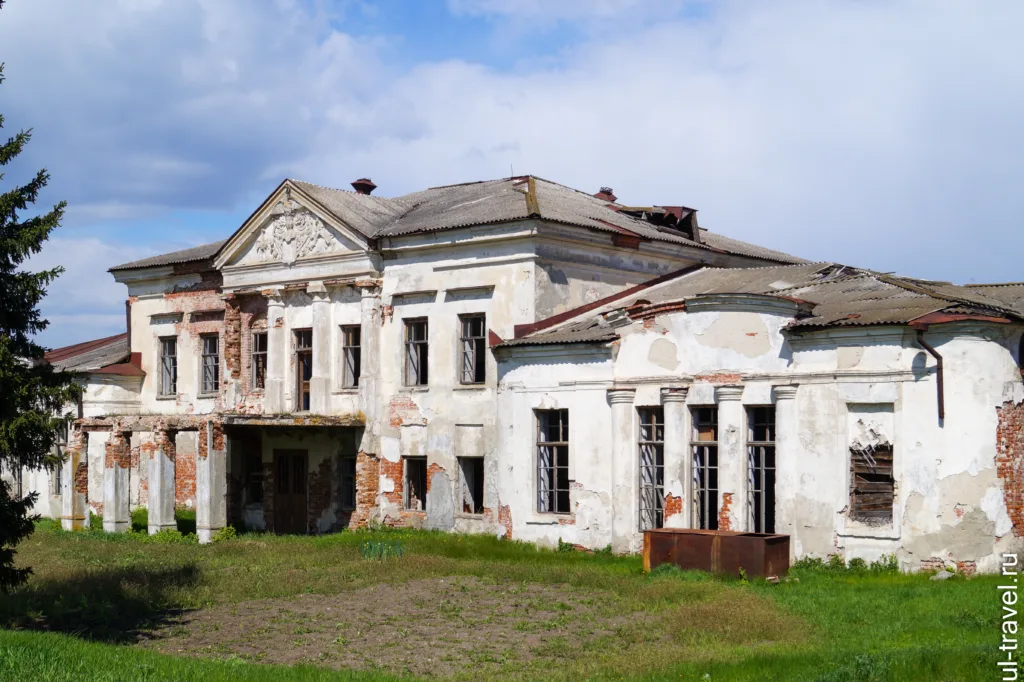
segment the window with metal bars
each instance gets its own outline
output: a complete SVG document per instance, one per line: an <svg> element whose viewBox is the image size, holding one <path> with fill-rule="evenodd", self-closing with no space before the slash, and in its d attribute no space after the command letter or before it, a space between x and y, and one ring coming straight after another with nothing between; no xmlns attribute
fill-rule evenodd
<svg viewBox="0 0 1024 682"><path fill-rule="evenodd" d="M753 532L764 533L775 533L775 406L760 406L747 408L748 496L748 526Z"/></svg>
<svg viewBox="0 0 1024 682"><path fill-rule="evenodd" d="M297 407L298 411L308 411L310 407L310 383L312 372L312 329L304 329L295 331L296 363L296 385Z"/></svg>
<svg viewBox="0 0 1024 682"><path fill-rule="evenodd" d="M175 337L166 337L160 339L160 377L159 392L161 396L172 396L177 394L177 358L176 354L177 340Z"/></svg>
<svg viewBox="0 0 1024 682"><path fill-rule="evenodd" d="M253 333L251 337L251 355L252 389L264 389L266 385L267 359L267 343L268 335L265 333Z"/></svg>
<svg viewBox="0 0 1024 682"><path fill-rule="evenodd" d="M485 382L485 361L486 353L485 336L485 315L481 314L459 316L461 329L460 344L461 373L459 381L463 384L479 384Z"/></svg>
<svg viewBox="0 0 1024 682"><path fill-rule="evenodd" d="M694 407L691 412L693 428L692 441L692 489L693 511L692 516L695 528L714 530L718 529L718 409L714 406L707 407Z"/></svg>
<svg viewBox="0 0 1024 682"><path fill-rule="evenodd" d="M340 505L343 510L352 510L356 508L356 468L357 460L355 456L347 455L341 457L340 463L341 493Z"/></svg>
<svg viewBox="0 0 1024 682"><path fill-rule="evenodd" d="M538 512L544 513L569 514L569 421L568 410L537 410L537 458Z"/></svg>
<svg viewBox="0 0 1024 682"><path fill-rule="evenodd" d="M426 386L428 382L428 323L425 318L405 320L405 341L406 359L404 383L408 386Z"/></svg>
<svg viewBox="0 0 1024 682"><path fill-rule="evenodd" d="M361 327L357 325L342 326L342 387L347 388L358 388L361 371Z"/></svg>
<svg viewBox="0 0 1024 682"><path fill-rule="evenodd" d="M219 371L220 367L219 356L219 337L215 334L201 336L202 351L201 360L201 393L207 394L216 393L219 388Z"/></svg>
<svg viewBox="0 0 1024 682"><path fill-rule="evenodd" d="M640 530L656 529L664 526L664 414L661 407L639 408L639 454L640 458L639 477L639 504Z"/></svg>

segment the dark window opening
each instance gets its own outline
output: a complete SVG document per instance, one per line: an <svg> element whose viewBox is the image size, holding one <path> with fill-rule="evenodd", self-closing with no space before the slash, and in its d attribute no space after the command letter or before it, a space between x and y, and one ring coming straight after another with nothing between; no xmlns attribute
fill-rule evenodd
<svg viewBox="0 0 1024 682"><path fill-rule="evenodd" d="M749 407L747 412L748 432L747 440L748 460L748 499L749 527L753 532L766 533L775 533L775 406Z"/></svg>
<svg viewBox="0 0 1024 682"><path fill-rule="evenodd" d="M161 396L170 396L177 394L177 374L176 337L160 338L160 349L161 347L160 360L161 370L159 391Z"/></svg>
<svg viewBox="0 0 1024 682"><path fill-rule="evenodd" d="M313 355L312 346L312 329L295 330L296 364L296 372L297 384L296 391L298 411L308 411L310 407L310 382L312 374Z"/></svg>
<svg viewBox="0 0 1024 682"><path fill-rule="evenodd" d="M640 530L645 530L664 527L664 416L662 407L655 408L640 408L639 413L640 421L639 444L640 463L639 480Z"/></svg>
<svg viewBox="0 0 1024 682"><path fill-rule="evenodd" d="M468 514L483 514L484 508L483 500L484 494L484 459L479 457L458 457L462 483L462 512Z"/></svg>
<svg viewBox="0 0 1024 682"><path fill-rule="evenodd" d="M202 335L201 340L202 346L201 369L201 392L208 394L217 392L219 388L219 371L220 367L219 356L219 337L215 335Z"/></svg>
<svg viewBox="0 0 1024 682"><path fill-rule="evenodd" d="M891 523L893 516L894 486L893 467L893 449L891 444L882 444L860 448L851 448L852 475L851 480L851 517L864 522L880 524Z"/></svg>
<svg viewBox="0 0 1024 682"><path fill-rule="evenodd" d="M263 504L263 468L262 457L260 453L250 453L246 455L245 464L245 485L246 495L245 504Z"/></svg>
<svg viewBox="0 0 1024 682"><path fill-rule="evenodd" d="M64 422L56 429L55 439L53 447L53 454L58 458L58 462L50 471L51 494L57 496L62 495L62 477L65 464L66 451L69 439L70 431L70 426L68 422Z"/></svg>
<svg viewBox="0 0 1024 682"><path fill-rule="evenodd" d="M251 351L252 389L264 389L266 385L267 361L267 341L268 337L267 333L253 333L251 339Z"/></svg>
<svg viewBox="0 0 1024 682"><path fill-rule="evenodd" d="M357 461L355 456L342 456L340 463L340 467L341 499L340 500L341 508L345 510L352 510L356 508L357 499L356 496L356 467Z"/></svg>
<svg viewBox="0 0 1024 682"><path fill-rule="evenodd" d="M426 319L411 319L405 321L405 346L406 350L405 385L410 386L426 386L428 382L428 324Z"/></svg>
<svg viewBox="0 0 1024 682"><path fill-rule="evenodd" d="M537 412L537 458L538 512L545 513L567 514L570 510L569 471L569 423L568 410L546 410Z"/></svg>
<svg viewBox="0 0 1024 682"><path fill-rule="evenodd" d="M427 475L427 457L407 457L405 461L405 490L404 501L406 510L426 511Z"/></svg>
<svg viewBox="0 0 1024 682"><path fill-rule="evenodd" d="M461 334L460 339L461 372L459 381L463 384L479 384L485 382L486 335L485 328L485 315L460 315Z"/></svg>
<svg viewBox="0 0 1024 682"><path fill-rule="evenodd" d="M693 522L696 528L714 530L718 529L718 414L717 407L697 407L692 409L693 436L692 457Z"/></svg>
<svg viewBox="0 0 1024 682"><path fill-rule="evenodd" d="M343 353L342 386L346 388L358 388L361 371L361 329L359 325L342 326L342 347Z"/></svg>

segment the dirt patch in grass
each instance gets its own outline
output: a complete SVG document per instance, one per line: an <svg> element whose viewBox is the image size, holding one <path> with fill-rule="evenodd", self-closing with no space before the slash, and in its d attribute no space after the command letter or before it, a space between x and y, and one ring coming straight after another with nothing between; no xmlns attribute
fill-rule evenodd
<svg viewBox="0 0 1024 682"><path fill-rule="evenodd" d="M525 670L615 646L634 621L615 595L558 586L531 584L495 584L467 576L413 581L401 584L383 584L331 596L313 595L221 605L184 614L178 621L151 633L142 645L168 653L220 657L235 656L250 660L282 664L311 663L341 668L374 669L413 674L449 676L463 673Z"/></svg>

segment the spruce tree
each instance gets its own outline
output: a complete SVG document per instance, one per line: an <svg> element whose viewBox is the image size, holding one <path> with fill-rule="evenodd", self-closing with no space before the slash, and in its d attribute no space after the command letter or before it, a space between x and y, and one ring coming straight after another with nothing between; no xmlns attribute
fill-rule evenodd
<svg viewBox="0 0 1024 682"><path fill-rule="evenodd" d="M21 131L0 145L0 464L7 472L18 472L23 467L56 467L56 457L50 453L59 431L70 417L68 408L80 398L80 389L71 373L57 372L42 360L45 350L33 340L33 336L48 326L38 307L47 287L64 269L58 268L36 272L26 271L21 267L26 259L39 252L52 230L58 226L66 204L61 202L46 213L18 217L27 211L49 179L48 173L43 169L25 184L5 190L3 169L21 152L30 139L32 131ZM37 495L16 495L12 486L0 479L0 592L7 591L27 581L31 569L14 567L14 546L33 531L33 519L28 515ZM0 64L0 86L3 82L3 64ZM0 114L0 129L4 120Z"/></svg>

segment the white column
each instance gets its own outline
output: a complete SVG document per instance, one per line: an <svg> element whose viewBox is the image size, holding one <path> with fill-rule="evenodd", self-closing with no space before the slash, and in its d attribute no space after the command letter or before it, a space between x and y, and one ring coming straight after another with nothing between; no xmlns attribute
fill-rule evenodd
<svg viewBox="0 0 1024 682"><path fill-rule="evenodd" d="M774 387L776 428L775 441L775 468L776 532L791 535L791 555L795 552L796 515L795 511L800 487L800 474L799 470L800 452L799 424L796 398L798 390L797 384Z"/></svg>
<svg viewBox="0 0 1024 682"><path fill-rule="evenodd" d="M104 478L103 530L107 532L125 532L130 528L131 522L129 502L130 432L123 432L115 426L106 444Z"/></svg>
<svg viewBox="0 0 1024 682"><path fill-rule="evenodd" d="M67 450L67 457L61 464L61 481L62 509L61 524L63 529L68 531L88 527L89 523L88 504L87 500L88 488L87 464L88 460L88 432L76 428L71 433ZM84 469L79 477L79 468Z"/></svg>
<svg viewBox="0 0 1024 682"><path fill-rule="evenodd" d="M265 411L270 414L280 414L284 412L285 380L287 363L288 341L285 328L284 303L280 295L275 294L268 297L267 330L267 373L265 391Z"/></svg>
<svg viewBox="0 0 1024 682"><path fill-rule="evenodd" d="M662 388L661 397L663 407L664 421L665 522L665 527L686 528L691 527L691 466L692 460L689 449L689 430L687 416L686 397L689 390L685 387Z"/></svg>
<svg viewBox="0 0 1024 682"><path fill-rule="evenodd" d="M209 543L214 533L226 526L227 496L226 475L227 453L227 439L220 422L209 421L204 423L199 433L200 442L196 458L196 511L197 535L200 543Z"/></svg>
<svg viewBox="0 0 1024 682"><path fill-rule="evenodd" d="M360 284L361 296L361 327L360 332L361 374L359 382L360 404L366 420L366 424L359 450L364 453L376 455L380 455L379 442L380 363L379 356L380 335L382 326L380 288L376 281L369 281Z"/></svg>
<svg viewBox="0 0 1024 682"><path fill-rule="evenodd" d="M333 331L332 327L328 292L322 283L311 284L307 290L312 295L313 335L313 364L310 382L310 411L315 414L325 414L329 413L331 352Z"/></svg>
<svg viewBox="0 0 1024 682"><path fill-rule="evenodd" d="M719 485L719 530L747 531L747 506L748 474L747 457L745 449L745 423L744 408L741 400L743 392L743 386L722 386L717 388L719 439L718 467Z"/></svg>
<svg viewBox="0 0 1024 682"><path fill-rule="evenodd" d="M177 526L175 518L175 461L176 455L175 432L159 427L153 434L155 448L151 453L149 462L148 501L148 531L151 535L163 530L176 530Z"/></svg>
<svg viewBox="0 0 1024 682"><path fill-rule="evenodd" d="M612 457L611 479L612 483L612 551L618 554L628 553L634 550L635 541L639 536L638 503L637 497L638 481L638 455L634 430L633 405L635 389L609 389L607 394L611 409L611 435Z"/></svg>

